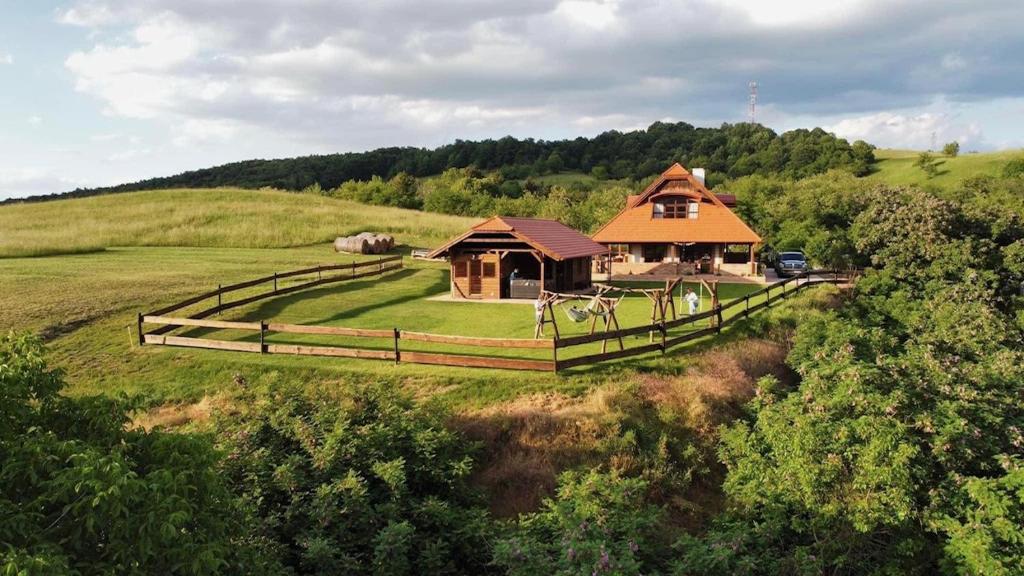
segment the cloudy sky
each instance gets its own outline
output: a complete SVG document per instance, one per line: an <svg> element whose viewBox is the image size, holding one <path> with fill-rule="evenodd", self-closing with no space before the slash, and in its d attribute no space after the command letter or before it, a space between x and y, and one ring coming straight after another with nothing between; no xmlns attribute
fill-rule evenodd
<svg viewBox="0 0 1024 576"><path fill-rule="evenodd" d="M820 125L842 136L888 147L929 148L933 132L938 143L958 139L966 151L1024 146L1024 3L1020 0L436 0L0 0L0 198L116 183L238 160L369 149L389 145L435 146L455 140L508 135L551 139L644 127L656 120L681 120L702 126L746 120L749 81L759 83L758 121L779 130Z"/></svg>

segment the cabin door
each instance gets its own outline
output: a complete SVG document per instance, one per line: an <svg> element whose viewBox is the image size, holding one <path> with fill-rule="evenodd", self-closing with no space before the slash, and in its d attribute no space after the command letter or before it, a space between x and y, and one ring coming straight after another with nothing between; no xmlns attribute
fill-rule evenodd
<svg viewBox="0 0 1024 576"><path fill-rule="evenodd" d="M474 259L469 261L469 296L478 296L482 294L482 268L483 262L479 259Z"/></svg>

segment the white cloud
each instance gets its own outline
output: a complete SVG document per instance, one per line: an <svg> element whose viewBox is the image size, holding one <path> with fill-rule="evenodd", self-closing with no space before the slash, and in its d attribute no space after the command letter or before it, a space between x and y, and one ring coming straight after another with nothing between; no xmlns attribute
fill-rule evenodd
<svg viewBox="0 0 1024 576"><path fill-rule="evenodd" d="M14 63L14 58L12 54L8 53L0 53L0 65L10 65Z"/></svg>
<svg viewBox="0 0 1024 576"><path fill-rule="evenodd" d="M839 116L835 128L876 143L878 139L909 145L934 129L918 116L940 95L964 102L1020 93L1024 71L1016 58L993 58L987 54L1018 54L1024 42L1010 23L1022 10L1012 0L980 0L970 14L972 29L986 29L984 36L951 34L963 17L962 6L943 2L922 11L920 3L885 4L879 0L630 0L396 0L356 3L321 0L260 0L245 6L220 0L81 0L56 13L58 21L91 29L90 45L69 55L65 62L79 92L95 97L108 115L152 120L165 127L175 145L238 149L238 143L266 143L264 150L347 150L389 145L433 145L456 138L497 137L510 133L547 138L638 127L667 116L693 122L741 121L745 118L747 81L760 80L762 118L822 120ZM980 139L968 122L946 118L944 132Z"/></svg>
<svg viewBox="0 0 1024 576"><path fill-rule="evenodd" d="M82 181L56 175L49 168L33 167L6 170L0 168L0 198L14 198L40 194L46 194L63 192L84 185Z"/></svg>
<svg viewBox="0 0 1024 576"><path fill-rule="evenodd" d="M931 149L934 140L936 148L941 147L945 142L957 141L963 146L976 146L984 141L982 131L978 124L957 122L950 114L941 112L927 112L911 115L889 112L883 112L869 115L844 119L825 129L851 140L861 139L881 147L920 149Z"/></svg>
<svg viewBox="0 0 1024 576"><path fill-rule="evenodd" d="M38 125L43 122L43 118L37 115L31 115L25 120L31 125Z"/></svg>

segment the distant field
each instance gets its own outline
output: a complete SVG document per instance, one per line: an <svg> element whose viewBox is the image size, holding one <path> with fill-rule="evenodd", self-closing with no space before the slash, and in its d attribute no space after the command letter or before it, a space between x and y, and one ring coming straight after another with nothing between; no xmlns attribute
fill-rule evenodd
<svg viewBox="0 0 1024 576"><path fill-rule="evenodd" d="M0 257L37 256L91 252L114 246L153 246L273 248L302 246L332 241L334 237L370 230L395 234L404 244L422 247L431 246L464 230L478 219L367 205L326 197L277 191L223 188L219 189L186 189L136 192L31 204L0 205Z"/></svg>
<svg viewBox="0 0 1024 576"><path fill-rule="evenodd" d="M879 160L875 167L876 171L866 179L894 185L910 185L931 186L946 189L956 186L964 179L984 175L1000 175L1005 164L1013 159L1024 157L1024 150L1016 150L982 153L962 153L956 158L947 157L940 154L934 154L940 163L938 175L929 179L923 171L914 164L920 153L919 151L880 149L874 153Z"/></svg>

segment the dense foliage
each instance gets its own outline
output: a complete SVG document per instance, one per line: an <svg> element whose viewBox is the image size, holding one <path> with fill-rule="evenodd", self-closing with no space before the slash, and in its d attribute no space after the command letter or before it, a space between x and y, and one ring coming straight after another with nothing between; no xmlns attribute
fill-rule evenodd
<svg viewBox="0 0 1024 576"><path fill-rule="evenodd" d="M721 457L730 469L724 486L733 506L703 538L685 538L681 544L681 573L727 574L828 573L859 574L959 573L1020 574L1024 569L1021 474L1024 452L1024 343L1021 288L1024 227L1019 210L970 197L952 202L920 191L877 189L867 194L863 207L854 215L850 238L856 250L874 266L859 283L853 303L835 314L800 325L789 361L802 378L796 389L783 389L768 380L751 406L749 418L722 431Z"/></svg>
<svg viewBox="0 0 1024 576"><path fill-rule="evenodd" d="M255 574L269 568L246 538L246 522L218 471L218 455L207 438L189 435L126 429L128 404L104 397L73 399L61 396L62 374L48 368L41 355L41 344L33 337L8 335L0 339L0 572L7 574Z"/></svg>
<svg viewBox="0 0 1024 576"><path fill-rule="evenodd" d="M312 401L287 395L257 405L258 415L223 424L222 435L229 451L223 467L227 479L255 518L253 529L260 541L269 542L270 553L293 574L478 574L488 571L490 537L496 528L467 480L472 468L471 448L457 435L444 427L440 411L414 407L410 400L380 388L368 388L343 405L325 399Z"/></svg>
<svg viewBox="0 0 1024 576"><path fill-rule="evenodd" d="M609 186L596 189L592 186L577 183L568 187L541 185L529 180L523 185L515 181L507 181L497 172L486 174L470 168L456 169L452 167L436 178L421 181L403 172L386 181L376 176L367 182L349 181L332 190L313 187L304 191L372 204L410 208L420 208L432 212L466 216L488 217L497 214L505 216L554 218L581 231L592 231L612 218L624 205L631 188L624 186Z"/></svg>
<svg viewBox="0 0 1024 576"><path fill-rule="evenodd" d="M588 172L599 178L640 180L659 173L673 162L709 169L710 184L751 174L778 174L798 178L841 167L865 175L874 161L872 147L864 142L849 143L819 128L811 130L801 129L779 134L764 126L748 124L724 124L718 128L699 128L688 124L657 122L645 129L628 132L608 131L592 138L551 141L505 137L497 140L459 141L433 149L411 148L383 148L371 151L271 160L249 160L111 187L70 192L62 196L78 197L102 193L184 187L198 188L224 186L300 190L316 184L326 189L337 187L348 181L368 181L375 176L389 179L403 172L418 177L437 175L450 168L474 167L486 171L499 171L505 180L520 180L532 176L568 171ZM34 197L37 201L63 195Z"/></svg>

